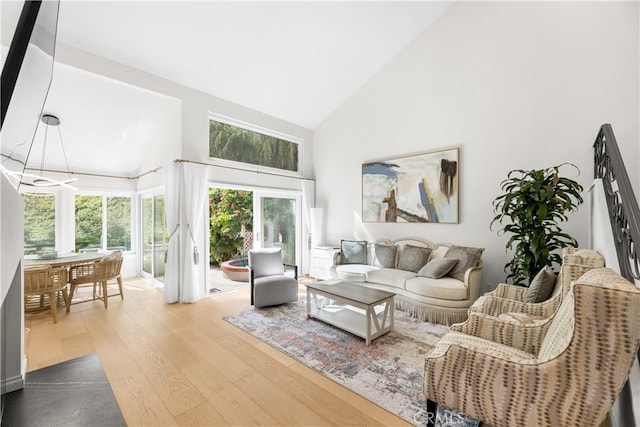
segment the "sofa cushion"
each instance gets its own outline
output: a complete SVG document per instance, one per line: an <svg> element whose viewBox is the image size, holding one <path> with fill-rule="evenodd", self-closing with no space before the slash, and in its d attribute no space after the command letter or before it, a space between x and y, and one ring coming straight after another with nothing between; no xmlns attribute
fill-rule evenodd
<svg viewBox="0 0 640 427"><path fill-rule="evenodd" d="M367 264L367 241L361 241L341 240L341 264Z"/></svg>
<svg viewBox="0 0 640 427"><path fill-rule="evenodd" d="M448 276L459 280L464 281L465 272L470 268L476 266L483 252L484 248L479 248L456 246L451 246L447 251L445 255L446 258L454 258L458 260L457 264L447 273Z"/></svg>
<svg viewBox="0 0 640 427"><path fill-rule="evenodd" d="M440 279L434 279L423 277L416 277L407 280L405 284L405 289L416 294L429 297L448 300L464 300L468 299L468 292L462 281L449 277L444 277Z"/></svg>
<svg viewBox="0 0 640 427"><path fill-rule="evenodd" d="M532 280L524 296L524 302L529 303L536 303L544 301L550 298L554 288L556 277L554 272L550 266L546 266L540 270Z"/></svg>
<svg viewBox="0 0 640 427"><path fill-rule="evenodd" d="M373 264L379 267L386 268L395 268L396 264L396 259L398 247L395 245L385 245L376 243L374 246L374 251Z"/></svg>
<svg viewBox="0 0 640 427"><path fill-rule="evenodd" d="M417 275L423 277L438 279L443 277L454 267L458 260L453 258L435 258L430 261L423 267L418 271Z"/></svg>
<svg viewBox="0 0 640 427"><path fill-rule="evenodd" d="M368 272L379 269L380 268L376 266L372 266L364 264L349 264L345 265L340 265L336 266L336 274L339 279L347 281L358 282L362 282L366 281L366 277Z"/></svg>
<svg viewBox="0 0 640 427"><path fill-rule="evenodd" d="M384 268L372 271L367 273L367 282L391 286L402 289L404 289L406 280L416 277L416 273L403 270L387 268Z"/></svg>
<svg viewBox="0 0 640 427"><path fill-rule="evenodd" d="M403 247L398 263L398 269L409 271L416 273L426 264L432 251L430 248L415 246L408 244Z"/></svg>

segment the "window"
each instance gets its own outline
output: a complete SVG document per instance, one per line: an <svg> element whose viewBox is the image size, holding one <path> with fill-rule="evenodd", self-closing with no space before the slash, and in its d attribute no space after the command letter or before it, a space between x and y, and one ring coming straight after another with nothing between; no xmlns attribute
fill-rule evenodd
<svg viewBox="0 0 640 427"><path fill-rule="evenodd" d="M24 254L34 254L41 250L55 250L55 196L52 194L28 193L23 193L22 196L25 203L24 244Z"/></svg>
<svg viewBox="0 0 640 427"><path fill-rule="evenodd" d="M282 139L215 120L210 119L209 152L210 157L295 172L299 172L299 143Z"/></svg>
<svg viewBox="0 0 640 427"><path fill-rule="evenodd" d="M77 195L75 199L75 250L94 248L126 251L131 250L131 197Z"/></svg>
<svg viewBox="0 0 640 427"><path fill-rule="evenodd" d="M102 249L102 201L103 197L99 196L76 195L75 200L75 248L76 252L82 249L95 248Z"/></svg>
<svg viewBox="0 0 640 427"><path fill-rule="evenodd" d="M127 197L106 197L107 211L107 249L112 250L131 250L131 198Z"/></svg>

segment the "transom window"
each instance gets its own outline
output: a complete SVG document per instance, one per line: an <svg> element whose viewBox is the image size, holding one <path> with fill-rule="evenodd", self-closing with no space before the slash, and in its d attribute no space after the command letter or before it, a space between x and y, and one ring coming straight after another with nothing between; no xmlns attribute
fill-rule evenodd
<svg viewBox="0 0 640 427"><path fill-rule="evenodd" d="M279 137L272 135L268 135L269 131L264 130L253 130L233 124L227 123L217 118L209 120L209 157L294 172L300 172L299 165L299 143Z"/></svg>

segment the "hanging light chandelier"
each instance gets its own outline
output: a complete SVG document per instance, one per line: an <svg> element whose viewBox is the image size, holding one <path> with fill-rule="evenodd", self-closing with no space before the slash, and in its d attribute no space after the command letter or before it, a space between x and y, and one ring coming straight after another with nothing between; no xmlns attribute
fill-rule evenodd
<svg viewBox="0 0 640 427"><path fill-rule="evenodd" d="M21 173L22 178L21 183L28 186L39 187L52 187L61 186L76 190L76 189L69 184L77 181L77 178L73 178L68 163L65 149L61 133L59 126L61 122L59 118L51 114L43 114L41 117L41 121L46 125L45 129L41 155L39 173L37 174ZM49 127L55 127L58 132L59 141L61 146L62 152L65 162L68 179L64 180L58 180L44 176L45 169L44 164L48 138ZM30 152L25 163L28 164Z"/></svg>

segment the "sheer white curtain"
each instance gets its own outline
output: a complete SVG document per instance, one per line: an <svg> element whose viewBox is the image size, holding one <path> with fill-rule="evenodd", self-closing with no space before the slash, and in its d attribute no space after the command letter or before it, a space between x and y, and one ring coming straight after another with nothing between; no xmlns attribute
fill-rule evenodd
<svg viewBox="0 0 640 427"><path fill-rule="evenodd" d="M182 207L182 246L183 278L179 301L189 303L196 302L205 296L203 279L197 272L205 262L203 258L207 251L197 245L203 232L203 221L205 204L207 200L208 176L208 168L203 165L182 163L182 198L183 202Z"/></svg>
<svg viewBox="0 0 640 427"><path fill-rule="evenodd" d="M169 303L177 302L179 298L180 279L181 275L180 270L180 205L180 186L181 178L180 163L172 162L165 167L165 208L167 227L169 234L167 253L163 294L164 302Z"/></svg>

